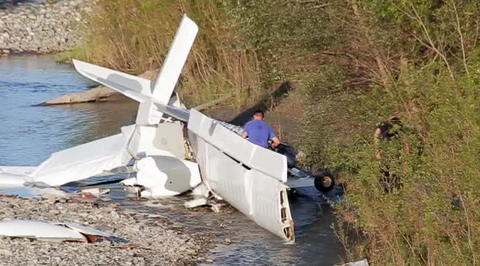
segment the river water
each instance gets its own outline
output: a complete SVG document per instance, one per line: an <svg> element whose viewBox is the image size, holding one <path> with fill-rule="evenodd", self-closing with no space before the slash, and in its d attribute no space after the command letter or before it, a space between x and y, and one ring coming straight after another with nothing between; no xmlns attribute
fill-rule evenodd
<svg viewBox="0 0 480 266"><path fill-rule="evenodd" d="M100 103L45 107L35 105L67 93L82 91L94 85L76 73L72 66L56 64L52 56L14 56L0 59L0 136L0 165L37 165L47 158L53 152L104 137L119 133L121 126L133 123L137 104L129 101L113 103ZM229 214L221 213L187 211L183 207L184 198L180 197L168 200L156 201L143 201L119 198L124 206L139 213L168 215L174 227L176 223L189 231L213 234L215 247L206 257L212 258L215 265L243 265L247 264L266 265L333 265L342 261L346 257L331 228L333 216L324 198L313 187L298 191L303 195L291 199L291 208L295 223L296 243L287 245L280 239L261 228L237 211Z"/></svg>

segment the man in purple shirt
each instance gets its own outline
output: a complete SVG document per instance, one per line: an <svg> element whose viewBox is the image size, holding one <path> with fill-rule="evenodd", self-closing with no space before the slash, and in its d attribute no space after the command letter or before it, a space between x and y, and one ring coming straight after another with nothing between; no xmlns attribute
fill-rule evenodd
<svg viewBox="0 0 480 266"><path fill-rule="evenodd" d="M258 110L253 114L253 119L246 124L244 132L242 133L242 137L247 138L251 142L262 147L267 148L269 147L269 142L271 139L271 145L273 149L280 145L280 140L275 134L271 127L267 125L264 121L264 111Z"/></svg>

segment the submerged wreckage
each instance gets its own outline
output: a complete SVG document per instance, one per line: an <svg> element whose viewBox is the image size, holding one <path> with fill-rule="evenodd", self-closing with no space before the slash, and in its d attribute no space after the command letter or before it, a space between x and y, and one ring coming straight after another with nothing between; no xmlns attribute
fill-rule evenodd
<svg viewBox="0 0 480 266"><path fill-rule="evenodd" d="M255 145L243 138L223 122L214 120L195 110L184 109L173 91L197 34L198 26L186 16L184 16L157 80L152 81L76 60L74 64L78 72L88 78L116 90L140 103L135 125L120 128L122 133L55 153L37 167L0 167L0 185L54 187L88 178L132 164L136 177L121 181L125 185L142 187L141 197L165 197L177 195L189 191L203 183L208 190L222 198L258 224L286 241L294 241L294 228L287 195L287 158L283 155Z"/></svg>

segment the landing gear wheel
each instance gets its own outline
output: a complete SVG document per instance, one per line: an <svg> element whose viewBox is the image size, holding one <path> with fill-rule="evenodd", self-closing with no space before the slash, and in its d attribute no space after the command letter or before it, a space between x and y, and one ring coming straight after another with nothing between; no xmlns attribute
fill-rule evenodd
<svg viewBox="0 0 480 266"><path fill-rule="evenodd" d="M333 174L332 174L328 171L324 171L314 177L314 184L317 190L324 193L328 192L334 188L335 184L335 178Z"/></svg>

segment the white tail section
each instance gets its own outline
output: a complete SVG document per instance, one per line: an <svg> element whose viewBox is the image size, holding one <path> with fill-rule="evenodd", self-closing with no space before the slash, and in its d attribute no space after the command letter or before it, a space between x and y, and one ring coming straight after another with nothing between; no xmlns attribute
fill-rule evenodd
<svg viewBox="0 0 480 266"><path fill-rule="evenodd" d="M181 120L188 120L188 114L180 109L168 106L168 104L194 41L198 32L198 26L190 19L185 14L176 34L172 45L168 53L159 75L155 82L142 78L77 60L72 60L77 71L84 76L108 87L112 88L128 97L140 102L139 110L137 114L136 125L153 125L158 124L163 114L170 111L169 115Z"/></svg>
<svg viewBox="0 0 480 266"><path fill-rule="evenodd" d="M157 79L153 85L153 89L152 93L155 100L164 104L168 104L169 101L183 68L195 39L198 32L198 27L194 21L184 15L175 36L174 40L165 60L159 75Z"/></svg>

